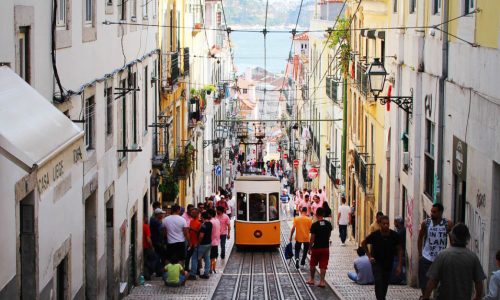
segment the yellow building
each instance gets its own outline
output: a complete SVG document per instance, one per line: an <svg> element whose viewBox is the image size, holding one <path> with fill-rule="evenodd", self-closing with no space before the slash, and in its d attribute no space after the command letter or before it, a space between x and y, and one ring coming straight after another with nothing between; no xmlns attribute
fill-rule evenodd
<svg viewBox="0 0 500 300"><path fill-rule="evenodd" d="M368 66L366 62L370 62L376 57L381 57L384 61L385 51L385 40L375 36L377 32L359 29L364 28L376 28L387 27L387 1L364 1L359 5L354 1L350 1L346 13L346 19L351 21L352 34L351 39L351 58L347 92L347 106L348 112L346 186L346 196L349 203L356 202L356 237L359 242L368 234L369 226L374 220L376 212L380 210L387 214L389 198L381 192L389 179L386 172L386 161L384 124L386 115L385 108L374 101L369 90L366 72Z"/></svg>

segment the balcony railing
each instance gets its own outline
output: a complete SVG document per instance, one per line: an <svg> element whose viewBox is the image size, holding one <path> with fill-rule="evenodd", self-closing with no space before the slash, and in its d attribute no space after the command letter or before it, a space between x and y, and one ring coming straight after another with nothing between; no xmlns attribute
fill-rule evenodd
<svg viewBox="0 0 500 300"><path fill-rule="evenodd" d="M355 151L354 156L355 170L359 180L359 184L365 193L371 192L373 188L373 168L374 164L370 162L370 157L365 153L360 153L357 151Z"/></svg>
<svg viewBox="0 0 500 300"><path fill-rule="evenodd" d="M326 160L326 170L327 174L332 181L335 182L336 182L337 176L337 169L335 163L338 162L338 159L329 157L327 155Z"/></svg>
<svg viewBox="0 0 500 300"><path fill-rule="evenodd" d="M337 102L338 102L338 87L339 83L336 81L335 81L333 76L327 76L326 81L326 93L327 95L332 101Z"/></svg>
<svg viewBox="0 0 500 300"><path fill-rule="evenodd" d="M190 70L190 58L189 47L187 47L183 49L183 66L184 76L188 75Z"/></svg>
<svg viewBox="0 0 500 300"><path fill-rule="evenodd" d="M163 53L162 56L163 63L162 64L162 74L163 78L162 87L165 88L172 88L176 84L177 84L180 73L179 62L179 52L171 52L169 53Z"/></svg>

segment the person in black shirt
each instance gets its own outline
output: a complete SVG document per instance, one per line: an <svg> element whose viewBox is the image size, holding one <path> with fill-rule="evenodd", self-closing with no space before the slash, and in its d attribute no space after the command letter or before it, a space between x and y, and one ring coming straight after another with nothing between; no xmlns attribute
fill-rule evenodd
<svg viewBox="0 0 500 300"><path fill-rule="evenodd" d="M192 263L192 268L190 276L190 279L195 279L198 269L198 260L204 258L204 274L200 275L200 278L207 279L209 278L210 264L211 237L212 233L212 224L210 221L211 218L208 212L203 212L202 215L203 222L200 228L199 235L199 245L197 248L198 253L197 258L193 255L191 263Z"/></svg>
<svg viewBox="0 0 500 300"><path fill-rule="evenodd" d="M317 207L316 214L317 221L312 224L310 231L311 235L310 240L310 245L309 254L311 255L310 262L310 280L306 282L309 285L314 285L315 268L319 263L320 273L320 280L318 287L326 287L325 277L329 259L329 243L331 232L333 228L330 222L324 219L324 209L321 207Z"/></svg>
<svg viewBox="0 0 500 300"><path fill-rule="evenodd" d="M377 300L381 300L385 299L387 293L394 257L398 254L397 267L395 273L397 277L401 273L402 257L402 249L400 241L400 238L397 233L389 228L389 219L386 215L381 217L380 229L372 233L362 241L362 246L365 250L372 264L372 269L375 281L375 292ZM372 251L370 252L367 247L368 244L372 245Z"/></svg>

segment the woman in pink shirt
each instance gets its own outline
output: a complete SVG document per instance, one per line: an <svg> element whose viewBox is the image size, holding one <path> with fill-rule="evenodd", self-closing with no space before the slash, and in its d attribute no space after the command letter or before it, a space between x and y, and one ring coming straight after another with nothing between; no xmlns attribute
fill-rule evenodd
<svg viewBox="0 0 500 300"><path fill-rule="evenodd" d="M224 212L224 207L218 205L217 210L217 214L216 218L219 220L220 224L220 237L221 255L221 259L225 259L225 250L226 240L230 239L230 225L231 223L229 218Z"/></svg>

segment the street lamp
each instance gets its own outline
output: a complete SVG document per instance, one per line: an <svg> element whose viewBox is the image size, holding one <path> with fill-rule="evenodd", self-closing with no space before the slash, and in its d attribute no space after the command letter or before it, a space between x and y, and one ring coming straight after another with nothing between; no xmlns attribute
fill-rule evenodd
<svg viewBox="0 0 500 300"><path fill-rule="evenodd" d="M380 100L381 105L384 105L389 102L393 102L394 103L410 115L412 114L413 102L413 89L410 89L410 96L380 96L380 93L384 90L384 86L387 74L386 70L383 64L379 58L374 58L374 60L366 72L366 75L368 75L368 80L371 93L375 96L375 101Z"/></svg>

